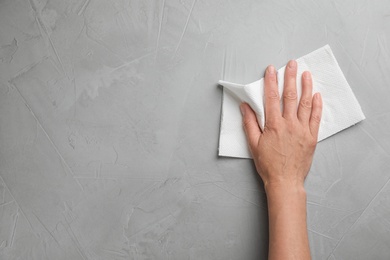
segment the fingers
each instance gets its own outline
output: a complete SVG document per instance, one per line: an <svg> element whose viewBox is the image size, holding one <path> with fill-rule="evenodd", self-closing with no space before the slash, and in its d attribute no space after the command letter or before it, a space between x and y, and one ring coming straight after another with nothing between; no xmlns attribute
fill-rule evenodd
<svg viewBox="0 0 390 260"><path fill-rule="evenodd" d="M297 66L297 62L293 60L290 60L285 69L284 82L283 100L284 106L283 113L283 117L287 119L288 118L296 118L297 116L297 93L296 84Z"/></svg>
<svg viewBox="0 0 390 260"><path fill-rule="evenodd" d="M302 93L299 104L298 109L298 118L300 122L306 125L309 124L310 114L311 116L312 104L312 98L313 100L312 93L313 87L311 74L307 71L305 71L302 75Z"/></svg>
<svg viewBox="0 0 390 260"><path fill-rule="evenodd" d="M249 145L249 147L253 147L257 146L258 141L261 134L261 133L256 117L255 112L251 109L249 105L245 103L240 104L240 108L243 118L243 125L245 132Z"/></svg>
<svg viewBox="0 0 390 260"><path fill-rule="evenodd" d="M268 66L265 73L264 82L265 107L265 117L266 121L273 118L280 117L281 114L280 109L280 102L277 81L277 77L275 68L271 65L269 66Z"/></svg>
<svg viewBox="0 0 390 260"><path fill-rule="evenodd" d="M322 110L322 99L320 94L318 93L316 93L313 97L312 103L312 107L310 119L309 123L310 131L313 137L315 137L317 140L318 138L318 134L321 120Z"/></svg>

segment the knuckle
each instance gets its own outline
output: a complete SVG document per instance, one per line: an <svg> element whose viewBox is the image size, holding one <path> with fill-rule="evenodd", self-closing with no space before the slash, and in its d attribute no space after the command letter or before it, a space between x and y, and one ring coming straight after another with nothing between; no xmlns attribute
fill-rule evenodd
<svg viewBox="0 0 390 260"><path fill-rule="evenodd" d="M295 79L296 77L296 70L292 69L287 69L286 71L285 69L285 74L286 78L291 79Z"/></svg>
<svg viewBox="0 0 390 260"><path fill-rule="evenodd" d="M312 147L312 149L316 147L317 143L317 139L316 141L314 138L310 140L309 144L308 144L311 149Z"/></svg>
<svg viewBox="0 0 390 260"><path fill-rule="evenodd" d="M284 99L289 100L295 100L297 99L297 95L296 91L286 91L288 92L284 93Z"/></svg>
<svg viewBox="0 0 390 260"><path fill-rule="evenodd" d="M277 125L278 127L278 123L279 124L277 119L275 118L271 118L267 119L266 123L266 127L269 129L278 129Z"/></svg>
<svg viewBox="0 0 390 260"><path fill-rule="evenodd" d="M313 122L316 122L314 123L319 124L321 121L321 116L316 114L313 114L311 118Z"/></svg>
<svg viewBox="0 0 390 260"><path fill-rule="evenodd" d="M252 122L250 120L246 119L244 119L243 122L243 127L246 129L250 127Z"/></svg>
<svg viewBox="0 0 390 260"><path fill-rule="evenodd" d="M298 123L294 120L290 120L288 121L287 122L287 129L289 133L295 133L295 132L300 134L301 132L302 131L297 131L298 127Z"/></svg>
<svg viewBox="0 0 390 260"><path fill-rule="evenodd" d="M304 98L306 99L301 99L300 104L301 107L305 109L310 109L312 108L312 104L311 100Z"/></svg>
<svg viewBox="0 0 390 260"><path fill-rule="evenodd" d="M276 74L270 75L268 75L270 74L266 75L267 80L270 82L276 82L277 80L277 78Z"/></svg>
<svg viewBox="0 0 390 260"><path fill-rule="evenodd" d="M268 95L268 98L271 99L276 99L274 100L279 99L279 95L278 92L273 90L274 91L270 91Z"/></svg>

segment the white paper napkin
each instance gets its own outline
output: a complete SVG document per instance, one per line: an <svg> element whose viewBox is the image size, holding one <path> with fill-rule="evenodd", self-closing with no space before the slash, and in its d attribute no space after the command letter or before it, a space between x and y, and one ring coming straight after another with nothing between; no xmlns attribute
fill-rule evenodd
<svg viewBox="0 0 390 260"><path fill-rule="evenodd" d="M323 109L318 141L322 140L365 119L364 115L359 104L341 70L329 46L327 45L296 60L298 65L297 82L297 92L299 99L301 95L301 75L306 70L312 72L313 84L313 94L320 91L323 101ZM242 124L242 118L239 108L240 102L247 102L256 113L260 127L264 128L264 104L263 79L246 85L237 84L219 80L219 84L223 86L223 100L219 146L219 155L224 156L244 158L251 158ZM278 83L280 96L282 96L284 79L284 73L285 67L278 70Z"/></svg>

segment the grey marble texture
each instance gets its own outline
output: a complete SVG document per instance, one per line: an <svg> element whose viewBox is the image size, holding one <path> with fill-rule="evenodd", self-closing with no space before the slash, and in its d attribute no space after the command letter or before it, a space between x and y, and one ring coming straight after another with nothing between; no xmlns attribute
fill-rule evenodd
<svg viewBox="0 0 390 260"><path fill-rule="evenodd" d="M222 89L216 86L219 79L242 83L248 83L259 79L268 63L280 67L290 59L297 58L327 44L331 47L367 118L361 123L321 142L318 146L312 167L306 182L308 197L308 228L313 259L390 259L390 2L386 0L283 0L279 1L231 0L0 0L0 259L266 259L268 243L268 224L265 193L251 160L223 158L217 156Z"/></svg>

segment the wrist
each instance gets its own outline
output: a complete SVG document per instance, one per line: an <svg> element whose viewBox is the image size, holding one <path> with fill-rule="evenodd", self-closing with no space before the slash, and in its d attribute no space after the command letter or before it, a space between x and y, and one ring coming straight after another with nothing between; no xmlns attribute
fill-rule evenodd
<svg viewBox="0 0 390 260"><path fill-rule="evenodd" d="M284 181L282 182L269 182L264 184L265 190L267 197L271 197L292 198L302 199L306 200L306 192L304 187L303 182L292 182Z"/></svg>

